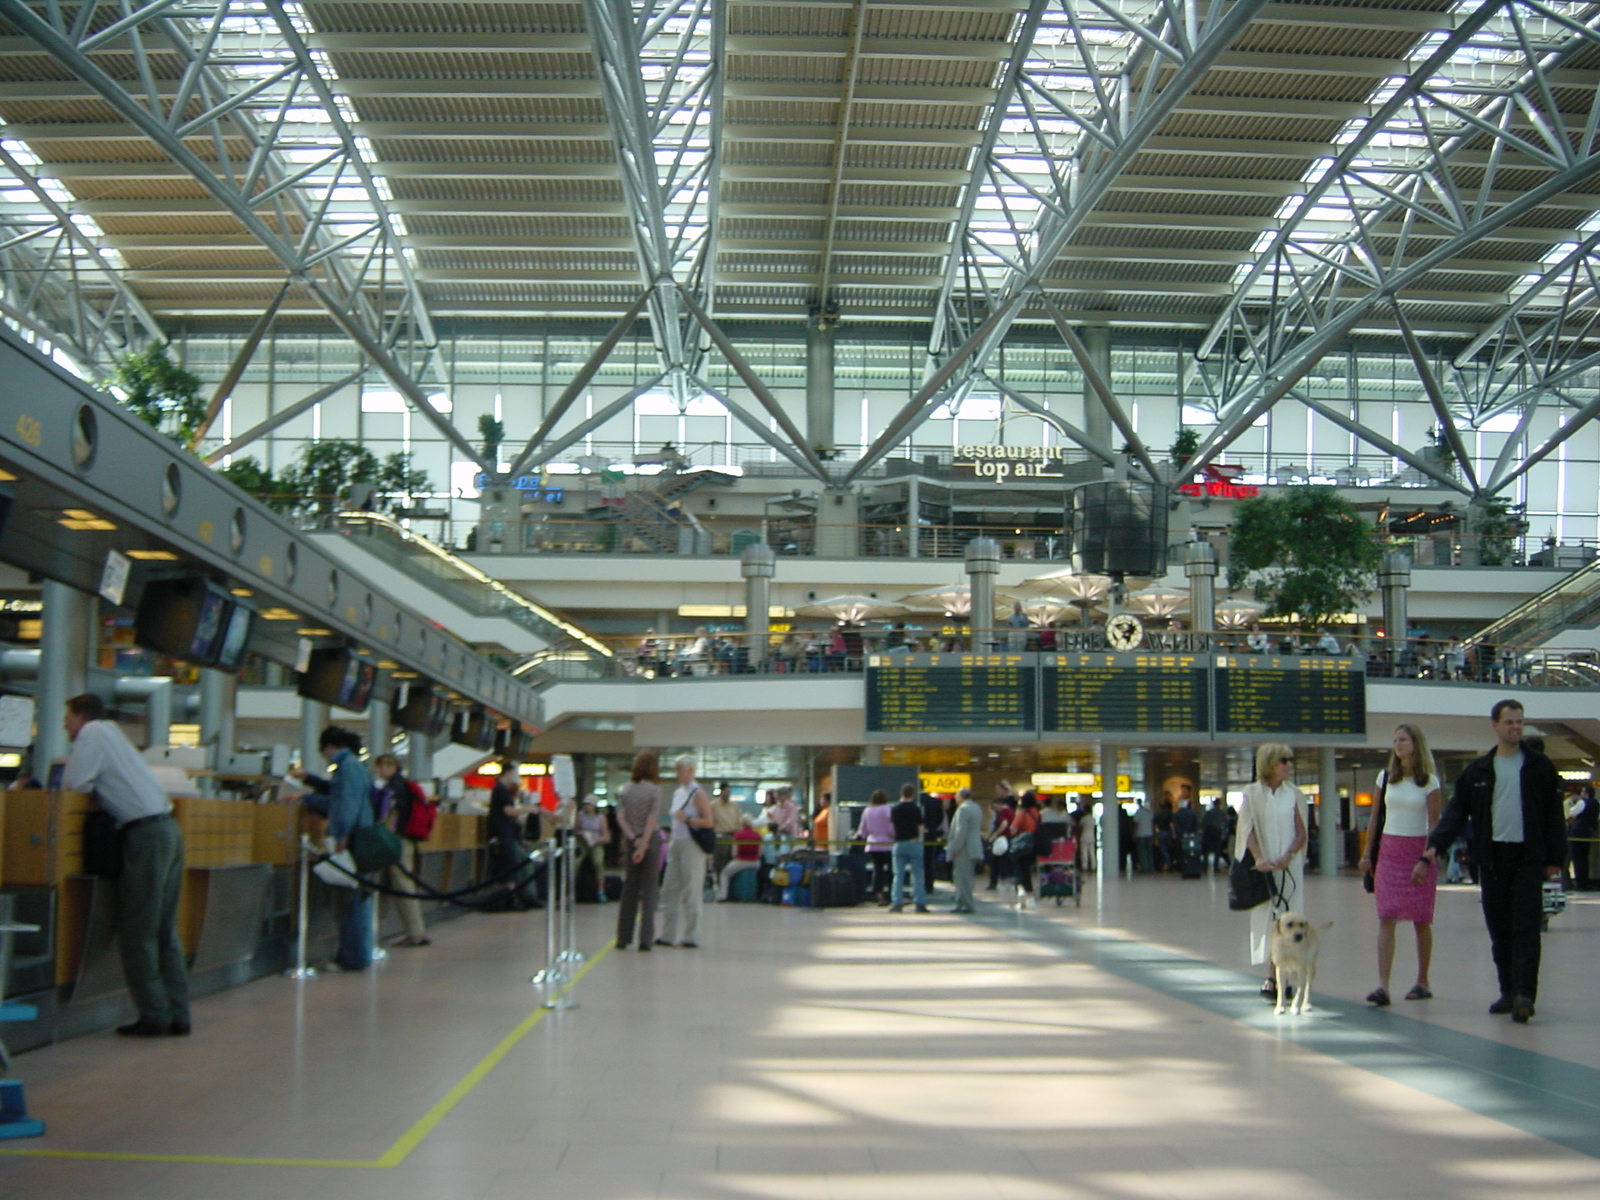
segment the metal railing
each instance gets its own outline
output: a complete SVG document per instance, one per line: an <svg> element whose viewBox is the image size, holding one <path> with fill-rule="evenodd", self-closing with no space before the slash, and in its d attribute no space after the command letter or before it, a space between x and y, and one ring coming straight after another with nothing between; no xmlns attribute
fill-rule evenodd
<svg viewBox="0 0 1600 1200"><path fill-rule="evenodd" d="M1474 646L1531 648L1555 632L1565 628L1591 626L1600 620L1600 562L1591 562L1538 595L1526 601L1467 640Z"/></svg>
<svg viewBox="0 0 1600 1200"><path fill-rule="evenodd" d="M475 616L506 618L548 643L562 643L569 661L588 665L592 674L600 675L611 650L600 641L457 557L454 553L407 529L390 517L368 512L341 512L337 531L348 538L366 540L375 554L403 573Z"/></svg>
<svg viewBox="0 0 1600 1200"><path fill-rule="evenodd" d="M752 636L738 631L605 638L613 652L605 665L608 678L659 681L741 676L861 674L869 658L915 652L965 653L974 647L970 630L934 621L931 628L847 628L767 634L765 654L752 661ZM1369 679L1545 688L1600 688L1600 651L1488 649L1423 637L1399 641L1381 638L1351 640L1334 635L1341 654L1362 658ZM1138 652L1162 654L1257 654L1328 657L1321 638L1272 632L1253 643L1250 631L1147 630ZM978 645L979 652L1114 652L1101 628L997 629ZM591 679L594 675L567 674L563 646L545 652L540 669L552 678Z"/></svg>

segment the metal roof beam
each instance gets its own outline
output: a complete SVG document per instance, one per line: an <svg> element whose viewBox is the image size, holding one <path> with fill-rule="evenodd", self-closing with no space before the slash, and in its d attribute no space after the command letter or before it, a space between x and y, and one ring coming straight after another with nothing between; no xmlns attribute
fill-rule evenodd
<svg viewBox="0 0 1600 1200"><path fill-rule="evenodd" d="M994 285L984 318L945 358L846 475L845 483L854 482L908 435L945 399L962 393L961 373L982 370L1063 250L1137 154L1258 13L1264 0L1234 0L1231 4L1211 3L1203 13L1188 3L1161 8L1152 20L1148 32L1171 49L1158 63L1146 44L1133 50L1111 89L1097 92L1095 109L1082 120L1097 133L1078 140L1065 176L1056 175L1060 213L1043 206L1017 242L1026 264L1009 270ZM990 161L982 161L971 188L989 187L997 197L1010 190L1009 178ZM976 256L972 231L965 224L955 232L956 254L972 255L970 273L982 279L988 264ZM939 305L940 320L952 304L950 290L969 265L964 262L960 270L950 271ZM1019 107L1007 117L1037 125L1026 93L1018 89ZM1079 19L1073 0L1068 0L1062 14L1076 31Z"/></svg>
<svg viewBox="0 0 1600 1200"><path fill-rule="evenodd" d="M332 319L391 380L413 407L470 460L482 463L476 450L435 407L403 361L391 348L408 331L426 345L433 343L430 320L366 162L338 115L338 105L279 0L260 0L276 29L278 57L286 66L273 117L256 125L248 110L229 103L238 90L253 86L231 70L237 54L218 35L234 8L228 1L203 5L194 0L182 9L186 23L159 13L142 20L127 20L116 42L142 63L152 53L175 54L184 65L179 86L169 105L159 94L136 95L85 48L85 40L53 5L43 15L22 0L0 0L0 14L104 100L227 209L324 308ZM341 164L329 181L306 185L318 188L315 205L290 181L305 170L283 156L301 143L285 126L290 108L316 97L338 137L330 156ZM327 203L339 183L363 187L376 217L363 247L326 225ZM371 288L377 282L380 307L395 289L407 302L392 314L372 305ZM184 97L192 97L208 114L202 119L191 118ZM212 160L201 157L191 143L209 136ZM286 235L291 213L302 225L296 238ZM229 145L240 140L246 149L242 158ZM270 225L260 211L269 210L275 219Z"/></svg>

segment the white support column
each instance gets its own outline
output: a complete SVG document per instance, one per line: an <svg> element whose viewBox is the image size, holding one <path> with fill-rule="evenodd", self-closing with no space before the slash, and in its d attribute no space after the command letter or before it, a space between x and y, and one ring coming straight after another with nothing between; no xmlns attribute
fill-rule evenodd
<svg viewBox="0 0 1600 1200"><path fill-rule="evenodd" d="M971 540L966 547L965 566L969 581L971 604L969 619L971 637L970 647L973 653L989 652L995 641L995 610L994 585L1000 562L998 543L993 538L979 537Z"/></svg>
<svg viewBox="0 0 1600 1200"><path fill-rule="evenodd" d="M391 751L390 709L387 699L379 700L375 694L369 704L367 716L367 740L369 759Z"/></svg>
<svg viewBox="0 0 1600 1200"><path fill-rule="evenodd" d="M433 750L430 735L425 732L414 731L409 735L408 778L417 782L427 790L433 791Z"/></svg>
<svg viewBox="0 0 1600 1200"><path fill-rule="evenodd" d="M1338 793L1336 748L1324 746L1319 751L1319 868L1324 878L1333 878L1338 870L1340 858L1339 851L1340 841L1339 818L1341 805Z"/></svg>
<svg viewBox="0 0 1600 1200"><path fill-rule="evenodd" d="M87 691L90 622L94 607L90 595L51 580L45 580L42 589L43 608L37 692L37 737L32 770L42 781L47 778L51 761L65 757L70 743L62 724L66 699Z"/></svg>
<svg viewBox="0 0 1600 1200"><path fill-rule="evenodd" d="M1101 880L1118 878L1121 859L1120 850L1120 819L1121 809L1117 793L1117 781L1119 770L1119 753L1116 744L1102 743L1100 757L1100 771L1102 783L1102 809L1100 819L1100 844L1097 869Z"/></svg>
<svg viewBox="0 0 1600 1200"><path fill-rule="evenodd" d="M747 637L748 661L752 668L759 668L767 660L769 647L771 582L775 573L776 556L768 545L754 544L745 548L742 554L741 569L745 581L746 601L745 629Z"/></svg>
<svg viewBox="0 0 1600 1200"><path fill-rule="evenodd" d="M300 730L301 767L313 772L319 772L323 765L320 757L319 738L322 731L330 723L330 710L328 705L302 698L301 703Z"/></svg>
<svg viewBox="0 0 1600 1200"><path fill-rule="evenodd" d="M208 668L200 670L199 706L200 742L207 755L207 762L212 769L223 769L236 750L234 713L236 697L236 677L230 673Z"/></svg>
<svg viewBox="0 0 1600 1200"><path fill-rule="evenodd" d="M807 322L806 434L809 445L825 460L834 452L836 399L835 378L835 331L837 315L818 311Z"/></svg>
<svg viewBox="0 0 1600 1200"><path fill-rule="evenodd" d="M1185 572L1189 580L1191 596L1191 629L1199 633L1213 632L1215 628L1215 581L1218 571L1216 550L1210 542L1190 542L1186 546Z"/></svg>

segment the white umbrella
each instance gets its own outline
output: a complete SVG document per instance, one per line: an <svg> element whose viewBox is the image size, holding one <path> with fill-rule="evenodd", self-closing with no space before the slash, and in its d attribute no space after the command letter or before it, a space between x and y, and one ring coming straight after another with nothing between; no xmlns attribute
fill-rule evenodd
<svg viewBox="0 0 1600 1200"><path fill-rule="evenodd" d="M944 587L929 589L903 597L900 603L907 608L924 611L942 611L953 617L968 616L971 609L971 590L969 584L957 584ZM1009 608L1015 598L1005 593L995 592L994 599L997 612Z"/></svg>
<svg viewBox="0 0 1600 1200"><path fill-rule="evenodd" d="M1079 601L1097 601L1109 591L1113 580L1108 576L1089 573L1080 573L1068 567L1025 580L1023 586L1044 591Z"/></svg>
<svg viewBox="0 0 1600 1200"><path fill-rule="evenodd" d="M1188 592L1156 585L1144 588L1129 595L1126 602L1129 608L1159 618L1167 618L1188 607L1190 599Z"/></svg>
<svg viewBox="0 0 1600 1200"><path fill-rule="evenodd" d="M1024 610L1038 626L1046 626L1055 624L1067 614L1076 611L1079 603L1076 599L1057 595L1049 595L1024 601Z"/></svg>
<svg viewBox="0 0 1600 1200"><path fill-rule="evenodd" d="M796 609L796 615L808 617L825 616L851 624L858 624L870 619L887 617L897 615L904 611L905 605L881 601L866 595L847 594L819 600Z"/></svg>
<svg viewBox="0 0 1600 1200"><path fill-rule="evenodd" d="M1231 598L1218 603L1214 610L1217 625L1224 629L1235 629L1242 628L1260 617L1266 610L1266 605L1256 601L1244 598Z"/></svg>

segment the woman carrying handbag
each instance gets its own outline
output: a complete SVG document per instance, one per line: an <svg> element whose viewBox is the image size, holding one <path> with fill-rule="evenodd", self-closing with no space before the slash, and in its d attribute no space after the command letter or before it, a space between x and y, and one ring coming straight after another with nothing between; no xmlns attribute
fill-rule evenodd
<svg viewBox="0 0 1600 1200"><path fill-rule="evenodd" d="M1290 909L1301 892L1308 827L1306 796L1290 781L1295 761L1293 749L1286 744L1270 743L1258 747L1256 754L1256 781L1247 788L1235 836L1234 856L1237 861L1249 852L1256 870L1269 874L1275 888L1271 901L1250 908L1250 962L1261 966L1269 963L1269 934L1274 917ZM1277 1001L1276 982L1269 971L1260 993L1265 1000Z"/></svg>

